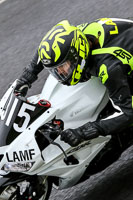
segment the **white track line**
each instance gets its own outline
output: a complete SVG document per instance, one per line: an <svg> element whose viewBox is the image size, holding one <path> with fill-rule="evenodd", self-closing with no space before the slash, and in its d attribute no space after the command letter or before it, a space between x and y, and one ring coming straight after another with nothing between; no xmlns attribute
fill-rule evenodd
<svg viewBox="0 0 133 200"><path fill-rule="evenodd" d="M0 0L0 4L6 1L7 0Z"/></svg>

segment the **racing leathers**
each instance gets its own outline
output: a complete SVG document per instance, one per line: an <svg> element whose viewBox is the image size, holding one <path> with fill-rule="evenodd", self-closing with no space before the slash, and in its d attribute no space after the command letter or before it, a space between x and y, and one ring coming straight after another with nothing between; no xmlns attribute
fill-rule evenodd
<svg viewBox="0 0 133 200"><path fill-rule="evenodd" d="M92 67L91 72L92 75L100 77L102 83L108 88L109 96L115 108L116 108L120 111L115 113L111 116L102 120L94 122L93 125L99 130L100 130L103 135L111 134L119 132L129 126L133 123L133 100L130 88L128 81L128 76L131 75L133 68L133 42L132 44L133 38L133 22L120 19L112 19L104 18L90 24L85 28L84 27L84 32L89 35L93 34L94 38L98 33L99 41L99 46L92 50L92 59L95 66ZM87 33L87 29L89 30Z"/></svg>
<svg viewBox="0 0 133 200"><path fill-rule="evenodd" d="M88 124L81 128L80 129L82 133L84 129L84 133L91 130L96 137L98 134L103 135L114 134L121 131L129 126L133 123L133 98L131 92L130 85L128 82L128 77L131 76L133 68L133 21L121 19L109 18L102 18L90 23L86 23L78 26L78 27L86 36L88 40L91 44L91 54L89 57L88 65L89 73L93 76L99 77L101 81L107 88L109 93L109 97L111 100L113 105L118 111L108 117L101 120L97 120L93 122L89 122ZM20 79L21 80L29 84L29 86L37 79L37 75L43 70L43 66L39 59L38 52L36 52L35 56L28 67L26 67ZM79 133L79 138L84 139L86 137L82 137ZM77 145L79 142L74 143ZM88 73L87 69L85 73ZM87 82L87 76L85 76Z"/></svg>

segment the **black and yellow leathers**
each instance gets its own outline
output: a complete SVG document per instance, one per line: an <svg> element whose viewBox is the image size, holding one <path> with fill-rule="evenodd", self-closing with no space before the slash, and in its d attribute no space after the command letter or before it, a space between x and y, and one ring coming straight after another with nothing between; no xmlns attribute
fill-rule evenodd
<svg viewBox="0 0 133 200"><path fill-rule="evenodd" d="M132 72L133 68L133 22L129 20L118 19L108 18L103 18L93 22L80 25L77 27L85 34L87 38L92 44L91 54L88 61L88 71L86 68L86 72L91 74L92 76L96 76L100 78L102 83L106 86L109 92L109 96L114 106L119 111L108 117L108 118L93 122L92 125L94 127L103 135L112 134L117 132L129 126L133 123L133 99L128 81L128 76L130 76ZM39 59L38 52L36 52L35 56L28 67L26 67L20 79L27 80L30 84L36 80L38 74L42 71L43 67ZM84 77L89 77L88 73L88 76Z"/></svg>
<svg viewBox="0 0 133 200"><path fill-rule="evenodd" d="M113 103L115 108L116 108L120 111L117 113L115 113L107 118L99 121L94 122L93 125L99 129L102 134L112 134L122 130L124 128L131 125L133 122L133 99L128 81L128 76L131 75L133 68L133 22L128 20L109 18L103 18L94 22L80 26L81 29L92 42L98 39L98 43L92 51L91 56L92 62L92 66L87 66L90 67L91 74L100 78L102 83L106 86L109 92L109 96Z"/></svg>

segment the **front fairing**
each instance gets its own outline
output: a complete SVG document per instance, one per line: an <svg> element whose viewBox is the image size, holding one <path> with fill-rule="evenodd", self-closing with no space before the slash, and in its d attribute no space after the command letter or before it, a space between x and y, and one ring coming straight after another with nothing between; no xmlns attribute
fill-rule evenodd
<svg viewBox="0 0 133 200"><path fill-rule="evenodd" d="M26 163L28 164L29 163L34 164L35 168L38 163L43 163L43 159L42 159L40 150L37 143L35 134L38 129L42 126L44 122L44 118L42 115L46 116L46 113L49 115L46 111L50 106L49 102L42 100L35 104L28 102L25 98L17 97L14 95L14 91L12 86L11 86L4 95L0 101L0 169L5 170L5 166L10 166L17 163L19 166L20 162L22 165ZM53 113L52 118L56 115L54 114ZM57 111L53 111L54 113ZM47 121L48 117L46 117ZM15 170L18 172L19 168L18 170Z"/></svg>
<svg viewBox="0 0 133 200"><path fill-rule="evenodd" d="M18 97L14 94L13 89L3 97L0 102L0 147L8 145L15 139L23 132L27 129L28 126L36 120L38 116L39 116L43 113L48 109L47 105L42 106L39 104L32 104L28 102L27 101L24 97Z"/></svg>

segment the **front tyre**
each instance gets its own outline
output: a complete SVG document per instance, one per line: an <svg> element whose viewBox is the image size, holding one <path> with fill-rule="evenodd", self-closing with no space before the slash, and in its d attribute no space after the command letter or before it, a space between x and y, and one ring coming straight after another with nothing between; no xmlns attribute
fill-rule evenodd
<svg viewBox="0 0 133 200"><path fill-rule="evenodd" d="M51 192L52 186L52 180L51 182L50 178L39 176L36 177L36 178L29 181L30 180L25 180L16 184L7 186L8 187L1 187L0 190L0 200L25 200L29 199L34 200L48 200Z"/></svg>

